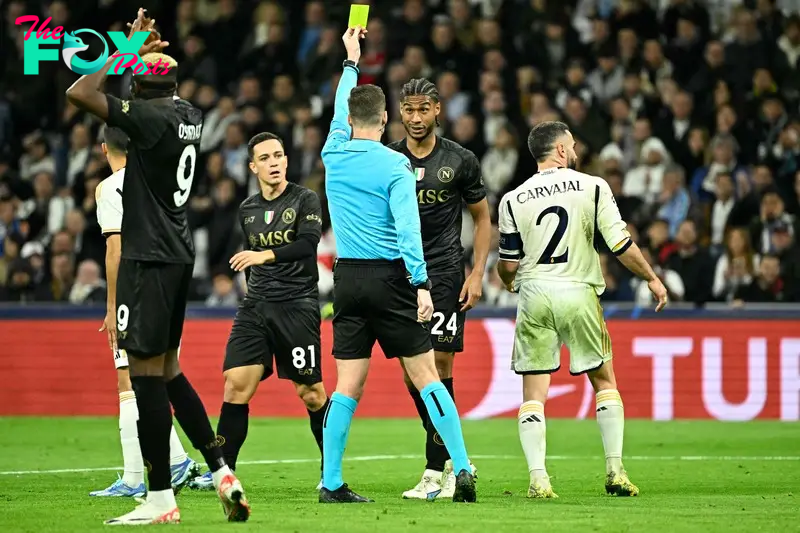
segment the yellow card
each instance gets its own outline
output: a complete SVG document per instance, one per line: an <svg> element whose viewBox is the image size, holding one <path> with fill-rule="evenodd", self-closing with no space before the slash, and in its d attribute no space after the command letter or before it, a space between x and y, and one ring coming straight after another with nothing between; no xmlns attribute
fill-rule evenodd
<svg viewBox="0 0 800 533"><path fill-rule="evenodd" d="M351 5L349 17L348 27L353 28L359 26L366 29L367 25L369 10L370 5Z"/></svg>

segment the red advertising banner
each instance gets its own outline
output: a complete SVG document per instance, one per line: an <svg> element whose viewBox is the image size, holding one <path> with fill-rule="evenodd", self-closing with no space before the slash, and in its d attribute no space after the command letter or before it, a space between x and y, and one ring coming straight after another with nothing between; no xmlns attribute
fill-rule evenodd
<svg viewBox="0 0 800 533"><path fill-rule="evenodd" d="M613 320L608 323L614 349L614 366L628 417L668 420L679 418L710 418L724 420L778 419L800 421L800 322L789 320ZM4 320L0 322L0 415L114 415L118 408L115 371L104 334L98 332L99 322L84 320ZM455 371L456 401L463 416L470 418L514 416L521 400L521 379L509 370L514 324L511 319L470 320L466 327L465 351L457 356ZM216 415L222 399L222 360L231 320L188 320L185 329L180 363L206 404L210 414ZM387 361L376 346L364 399L358 408L359 417L412 417L417 415L406 391L397 361ZM548 417L584 418L593 416L594 394L586 378L569 376L566 349L561 372L554 373L547 408ZM250 410L256 416L307 416L291 385L273 377L262 383ZM335 387L335 363L330 354L332 342L331 323L323 323L323 370L328 391Z"/></svg>

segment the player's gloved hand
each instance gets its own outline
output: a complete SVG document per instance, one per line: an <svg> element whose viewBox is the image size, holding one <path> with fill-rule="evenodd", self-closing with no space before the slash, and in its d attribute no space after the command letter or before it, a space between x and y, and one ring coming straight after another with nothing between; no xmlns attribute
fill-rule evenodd
<svg viewBox="0 0 800 533"><path fill-rule="evenodd" d="M482 276L474 271L467 277L461 291L459 301L463 303L461 310L462 312L473 308L482 297Z"/></svg>
<svg viewBox="0 0 800 533"><path fill-rule="evenodd" d="M246 268L258 265L262 265L268 262L272 262L274 259L274 254L271 250L263 251L254 251L246 250L235 254L229 261L232 269L237 272L241 272Z"/></svg>
<svg viewBox="0 0 800 533"><path fill-rule="evenodd" d="M667 294L667 290L663 283L658 277L648 282L648 287L658 303L655 311L659 312L667 305L668 299Z"/></svg>
<svg viewBox="0 0 800 533"><path fill-rule="evenodd" d="M424 289L420 289L417 291L418 311L418 322L423 323L429 322L431 320L434 309L431 296L429 291Z"/></svg>
<svg viewBox="0 0 800 533"><path fill-rule="evenodd" d="M101 327L99 330L101 332L105 331L107 334L109 346L112 351L116 351L117 347L117 338L116 315L113 310L108 310Z"/></svg>
<svg viewBox="0 0 800 533"><path fill-rule="evenodd" d="M347 59L358 63L361 53L360 39L366 38L367 30L359 26L355 28L348 28L342 37L342 40L345 46L347 53Z"/></svg>

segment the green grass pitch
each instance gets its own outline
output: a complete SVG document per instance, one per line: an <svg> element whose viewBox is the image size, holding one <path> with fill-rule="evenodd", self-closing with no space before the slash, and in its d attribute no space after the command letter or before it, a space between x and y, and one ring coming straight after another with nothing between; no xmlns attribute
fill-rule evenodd
<svg viewBox="0 0 800 533"><path fill-rule="evenodd" d="M525 498L528 478L514 419L464 422L464 430L470 454L479 470L477 505L401 500L401 492L416 484L423 468L424 437L419 422L411 420L376 420L355 418L344 465L345 479L355 490L377 501L368 505L318 505L315 486L319 478L318 454L305 419L253 419L238 470L254 511L248 524L226 524L215 494L184 490L178 498L183 522L178 530L217 532L225 529L297 533L426 531L459 532L581 532L774 531L780 533L800 530L800 431L797 423L760 422L744 423L627 421L625 467L642 492L638 498L623 499L606 496L603 489L604 465L599 435L594 421L548 420L549 471L560 500L535 501ZM59 532L104 530L103 520L129 511L134 503L128 499L90 499L87 492L107 486L117 476L112 468L121 463L116 419L110 418L0 418L0 532ZM73 472L51 472L64 469L87 469Z"/></svg>

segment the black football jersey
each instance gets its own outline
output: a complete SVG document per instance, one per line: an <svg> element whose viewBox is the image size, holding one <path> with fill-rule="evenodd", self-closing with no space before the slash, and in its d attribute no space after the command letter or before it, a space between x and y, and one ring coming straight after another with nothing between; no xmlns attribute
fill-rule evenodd
<svg viewBox="0 0 800 533"><path fill-rule="evenodd" d="M107 94L108 108L108 125L122 129L130 138L123 191L123 218L121 230L123 258L135 260L187 264L194 264L194 249L192 237L187 221L186 210L195 175L203 120L202 111L183 100L170 98L122 100Z"/></svg>
<svg viewBox="0 0 800 533"><path fill-rule="evenodd" d="M266 200L260 192L246 199L241 205L239 211L240 224L245 235L246 249L257 251L274 250L296 242L301 235L313 241L314 255L299 261L259 265L249 268L247 298L271 301L283 301L308 297L318 298L318 271L316 250L321 237L322 217L320 200L315 192L296 184L288 183L284 193L272 200Z"/></svg>
<svg viewBox="0 0 800 533"><path fill-rule="evenodd" d="M429 155L421 159L414 157L408 149L405 139L388 145L389 147L406 155L410 161L417 181L417 198L420 215L424 256L429 273L443 273L461 270L464 250L461 244L462 212L464 202L471 204L477 203L487 197L481 174L480 163L475 155L455 142L436 136L436 146Z"/></svg>

